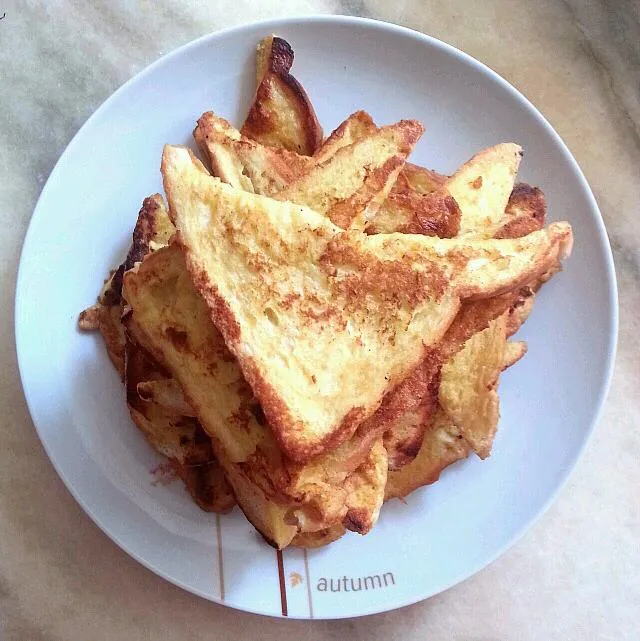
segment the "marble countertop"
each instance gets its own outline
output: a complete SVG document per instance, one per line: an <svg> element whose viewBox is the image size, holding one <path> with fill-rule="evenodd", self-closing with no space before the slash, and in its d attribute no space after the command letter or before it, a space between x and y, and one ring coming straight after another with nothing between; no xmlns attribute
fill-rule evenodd
<svg viewBox="0 0 640 641"><path fill-rule="evenodd" d="M0 408L0 640L168 639L185 638L242 639L246 638L359 639L535 640L638 639L640 626L640 342L633 323L640 315L640 216L637 185L640 177L640 8L636 0L539 0L491 0L483 3L364 0L345 1L297 0L285 4L271 0L152 2L55 0L0 1L0 124L0 214L4 231L0 254L0 291L4 330L0 336ZM20 249L33 207L52 167L72 136L101 102L123 82L164 53L196 37L246 20L311 13L342 13L379 18L417 29L457 46L494 68L533 101L567 142L591 184L602 211L614 250L620 295L620 339L613 385L597 430L573 475L550 510L511 550L472 579L432 599L401 610L357 620L330 622L279 621L238 612L206 602L163 581L128 557L91 522L64 487L44 453L27 412L17 372L13 326L13 296Z"/></svg>

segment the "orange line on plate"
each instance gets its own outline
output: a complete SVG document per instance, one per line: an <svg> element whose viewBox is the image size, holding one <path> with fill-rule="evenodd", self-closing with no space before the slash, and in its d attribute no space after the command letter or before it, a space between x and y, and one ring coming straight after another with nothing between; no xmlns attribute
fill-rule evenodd
<svg viewBox="0 0 640 641"><path fill-rule="evenodd" d="M307 587L307 591L309 612L310 619L314 618L312 599L312 594L310 577L308 561L307 549L303 547L303 553L305 573L305 578Z"/></svg>
<svg viewBox="0 0 640 641"><path fill-rule="evenodd" d="M281 612L284 617L288 616L288 611L285 579L284 572L284 567L282 551L280 550L276 550L280 594L281 600Z"/></svg>
<svg viewBox="0 0 640 641"><path fill-rule="evenodd" d="M219 581L220 598L223 602L225 599L224 572L223 567L223 552L222 541L221 524L220 515L216 513L216 527L218 550Z"/></svg>

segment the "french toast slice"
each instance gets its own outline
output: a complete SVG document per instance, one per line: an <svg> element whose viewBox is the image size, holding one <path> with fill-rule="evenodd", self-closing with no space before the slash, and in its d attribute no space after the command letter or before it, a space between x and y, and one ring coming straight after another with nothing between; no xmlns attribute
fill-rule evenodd
<svg viewBox="0 0 640 641"><path fill-rule="evenodd" d="M455 355L450 358L442 367L440 376L439 405L460 429L463 436L472 449L483 459L489 456L499 417L499 402L496 386L506 358L507 330L507 315L503 314L490 322L487 328L474 334Z"/></svg>
<svg viewBox="0 0 640 641"><path fill-rule="evenodd" d="M464 386L471 383L469 378L465 379L465 371L459 371L458 362L451 363L456 356L471 339L485 330L499 317L504 316L508 335L515 333L525 319L533 304L534 293L528 286L492 298L463 302L459 311L441 341L431 349L418 368L409 374L401 384L387 395L381 407L393 407L392 416L386 428L383 440L388 451L390 470L398 470L416 456L435 412L441 404L440 396L443 392L442 381L442 370L448 371L447 382L457 375L459 385ZM469 362L481 354L477 350L466 356L467 372L471 369ZM483 419L491 423L492 417L488 416ZM484 420L478 416L476 423ZM446 386L447 394L450 388Z"/></svg>
<svg viewBox="0 0 640 641"><path fill-rule="evenodd" d="M492 238L505 223L505 211L514 186L515 180L522 155L521 147L513 143L503 143L479 152L457 170L454 175L446 180L443 187L456 201L461 211L459 235L477 238Z"/></svg>
<svg viewBox="0 0 640 641"><path fill-rule="evenodd" d="M246 191L269 195L277 193L314 167L316 163L313 159L282 148L265 145L243 136L227 121L211 112L206 112L198 120L193 135L211 173L225 182Z"/></svg>
<svg viewBox="0 0 640 641"><path fill-rule="evenodd" d="M475 333L444 366L445 389L440 392L445 402L459 411L462 420L459 424L442 408L438 402L424 433L417 455L400 468L389 470L385 492L385 501L395 497L403 499L416 489L436 482L443 470L459 460L467 458L474 450L473 444L482 453L484 447L490 449L495 431L497 420L494 392L499 373L519 360L526 352L526 344L522 342L510 342L503 338L505 328L513 328L508 319L514 312L508 311L490 322L484 330ZM450 391L446 385L456 378L462 395L470 397L476 411L488 412L472 417L472 422L467 422L468 417L455 402L459 390L453 390L453 398L449 397ZM498 367L495 359L496 353L502 353L502 361ZM482 347L495 350L488 356L479 349ZM486 381L490 389L481 390L479 385ZM490 370L486 373L482 366L487 366Z"/></svg>
<svg viewBox="0 0 640 641"><path fill-rule="evenodd" d="M82 311L79 316L78 326L81 331L99 331L105 344L109 358L123 380L125 373L125 333L120 319L122 311L121 290L123 273L150 251L166 243L175 229L169 218L164 200L160 194L155 194L144 199L135 224L130 248L124 262L108 276L96 304Z"/></svg>
<svg viewBox="0 0 640 641"><path fill-rule="evenodd" d="M333 155L341 148L373 134L378 128L369 114L363 111L357 111L351 115L334 130L315 153L313 158L320 162L324 162ZM412 191L417 194L426 194L436 191L442 187L447 177L436 172L407 162L401 171L397 183L393 188L392 193L404 193L408 191Z"/></svg>
<svg viewBox="0 0 640 641"><path fill-rule="evenodd" d="M124 305L121 294L123 274L150 253L166 245L175 231L162 196L155 194L145 199L139 212L132 236L132 243L124 261L106 281L97 304L80 314L79 327L84 330L98 329L102 335L110 358L125 383L127 404L133 421L145 436L150 446L160 454L167 457L175 473L183 482L197 505L207 512L227 512L235 502L233 494L211 449L210 439L193 417L193 412L184 400L182 393L168 373L141 347L127 336L121 319Z"/></svg>
<svg viewBox="0 0 640 641"><path fill-rule="evenodd" d="M561 222L520 239L473 241L398 234L368 236L339 229L318 212L287 202L280 202L238 190L206 174L204 167L187 149L166 146L162 166L165 189L194 284L261 405L283 452L300 463L349 439L359 424L374 412L384 396L419 362L425 348L442 338L463 297L488 297L507 291L532 278L571 248L571 226ZM327 370L313 361L319 352L331 367Z"/></svg>
<svg viewBox="0 0 640 641"><path fill-rule="evenodd" d="M276 36L270 35L261 40L257 47L257 89L246 119L241 129L243 135L270 146L280 147L309 157L317 150L323 140L323 133L312 104L303 87L290 73L294 58L293 50L288 42Z"/></svg>
<svg viewBox="0 0 640 641"><path fill-rule="evenodd" d="M228 512L235 504L234 495L213 452L210 439L185 403L161 403L175 400L175 396L147 397L139 392L142 385L153 383L158 384L172 381L170 375L155 359L136 343L128 339L126 343L126 400L132 419L155 450L168 458L176 475L181 479L197 505L205 511L221 513Z"/></svg>
<svg viewBox="0 0 640 641"><path fill-rule="evenodd" d="M378 128L373 121L370 115L361 110L352 114L335 129L315 152L313 158L318 163L324 163L342 148L366 138L377 132Z"/></svg>
<svg viewBox="0 0 640 641"><path fill-rule="evenodd" d="M334 154L273 196L278 199L305 205L326 216L336 225L343 228L363 229L376 212L389 193L407 157L423 132L422 126L416 121L401 121L396 124L384 127L350 145L337 149Z"/></svg>
<svg viewBox="0 0 640 641"><path fill-rule="evenodd" d="M124 295L131 309L125 320L128 333L171 372L182 389L189 405L212 440L213 448L234 490L238 503L249 519L270 543L285 548L296 536L336 527L344 522L361 524L362 531L376 520L386 476L372 474L371 469L386 467L386 452L373 449L378 435L364 433L304 465L291 461L279 451L261 408L242 376L242 372L209 317L207 308L191 282L180 247L172 245L154 254L124 276Z"/></svg>

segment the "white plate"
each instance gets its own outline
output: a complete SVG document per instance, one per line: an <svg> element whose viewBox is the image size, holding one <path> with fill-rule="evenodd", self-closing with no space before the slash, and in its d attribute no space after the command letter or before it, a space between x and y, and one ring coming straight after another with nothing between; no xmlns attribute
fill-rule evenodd
<svg viewBox="0 0 640 641"><path fill-rule="evenodd" d="M593 427L606 394L613 363L617 329L617 300L612 258L601 216L585 179L566 146L534 107L504 80L474 59L436 40L402 28L374 21L339 17L320 17L260 23L204 37L161 59L122 87L89 119L65 151L42 192L23 249L16 295L17 350L25 394L39 435L58 473L86 512L121 547L154 572L200 596L241 609L272 615L287 616L325 618L356 616L391 609L429 597L471 576L504 551L545 509L573 467ZM326 133L357 108L368 110L379 124L416 117L428 127L413 160L448 173L479 149L509 139L526 148L520 179L545 189L551 220L568 219L575 229L575 249L563 272L543 289L522 335L529 343L529 355L502 378L502 419L492 458L484 462L472 458L445 471L440 482L384 507L378 526L366 538L353 534L320 551L286 550L281 558L259 538L238 511L220 518L200 512L179 484L156 485L149 471L160 462L127 417L121 385L97 336L81 335L76 328L77 313L94 301L103 275L123 257L142 197L161 189L159 162L163 143L188 143L195 119L209 108L239 124L252 96L255 42L274 31L291 42L296 53L295 74L308 90Z"/></svg>

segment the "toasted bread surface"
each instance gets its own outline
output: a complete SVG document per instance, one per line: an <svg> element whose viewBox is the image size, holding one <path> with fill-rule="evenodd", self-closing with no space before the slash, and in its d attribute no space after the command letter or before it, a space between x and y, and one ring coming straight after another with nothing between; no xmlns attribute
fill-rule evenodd
<svg viewBox="0 0 640 641"><path fill-rule="evenodd" d="M281 191L315 166L315 161L310 158L282 148L265 145L243 136L225 120L211 112L206 112L198 120L194 133L194 137L212 174L235 187L260 194L271 195Z"/></svg>
<svg viewBox="0 0 640 641"><path fill-rule="evenodd" d="M439 403L444 411L460 429L465 439L477 454L482 458L489 456L499 417L499 401L497 391L498 378L506 360L507 328L507 312L490 322L487 328L474 334L455 355L444 364L441 370L441 379L439 391Z"/></svg>
<svg viewBox="0 0 640 641"><path fill-rule="evenodd" d="M373 216L390 191L405 160L424 130L416 121L402 121L393 125L381 128L372 134L338 149L325 161L319 164L274 196L278 199L303 204L327 216L339 227L362 229Z"/></svg>
<svg viewBox="0 0 640 641"><path fill-rule="evenodd" d="M460 236L471 236L475 238L491 238L505 223L505 212L514 184L522 153L521 147L512 143L503 143L482 151L474 156L467 162L452 176L445 181L444 187L456 201L461 211Z"/></svg>
<svg viewBox="0 0 640 641"><path fill-rule="evenodd" d="M258 45L257 70L259 81L255 96L244 124L241 129L242 134L259 142L272 146L282 147L303 155L311 155L319 148L323 137L322 130L310 100L301 84L290 73L294 58L294 53L289 43L280 37L268 36Z"/></svg>
<svg viewBox="0 0 640 641"><path fill-rule="evenodd" d="M241 382L241 371L231 356L221 345L221 337L209 319L197 310L203 303L191 284L180 248L172 245L155 254L124 276L124 293L132 310L125 320L128 332L153 352L175 376L212 440L215 453L228 475L242 509L267 539L280 547L287 545L286 537L293 531L282 525L295 526L293 532L306 533L330 528L344 520L351 508L358 509L360 523L373 523L377 513L376 503L369 500L367 513L364 502L349 497L351 493L366 486L369 497L385 483L362 468L372 456L371 451L379 434L364 433L304 465L289 461L279 452L261 409L247 385ZM254 446L245 447L246 434L253 435ZM381 454L379 450L374 460L379 468Z"/></svg>
<svg viewBox="0 0 640 641"><path fill-rule="evenodd" d="M385 500L393 498L405 498L413 491L423 486L431 484L438 480L442 471L451 464L470 455L471 448L462 435L460 430L445 412L439 410L435 415L425 434L421 447L416 457L409 463L397 471L389 471L385 493Z"/></svg>
<svg viewBox="0 0 640 641"><path fill-rule="evenodd" d="M402 234L367 236L342 231L313 210L236 190L200 172L185 149L166 147L163 162L165 186L193 280L261 404L283 450L294 460L304 461L347 439L379 404L385 392L399 382L421 357L421 345L427 346L441 337L458 307L458 296L489 296L511 288L545 266L548 255L570 241L570 227L559 223L524 239L472 242ZM322 353L331 370L310 366L317 353ZM383 362L366 355L384 353L389 357Z"/></svg>

